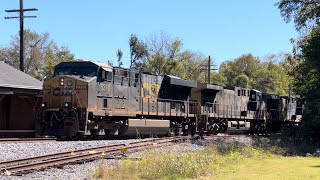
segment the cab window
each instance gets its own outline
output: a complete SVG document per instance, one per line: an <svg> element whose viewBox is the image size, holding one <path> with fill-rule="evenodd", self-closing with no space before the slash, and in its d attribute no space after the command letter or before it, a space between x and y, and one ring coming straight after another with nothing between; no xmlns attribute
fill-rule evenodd
<svg viewBox="0 0 320 180"><path fill-rule="evenodd" d="M100 77L101 81L106 81L111 82L112 80L112 72L106 71L102 69L99 74L99 79Z"/></svg>

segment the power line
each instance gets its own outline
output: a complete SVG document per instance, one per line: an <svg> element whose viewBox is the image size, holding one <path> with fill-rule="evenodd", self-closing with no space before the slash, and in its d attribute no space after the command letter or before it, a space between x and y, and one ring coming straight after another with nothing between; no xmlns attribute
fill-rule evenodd
<svg viewBox="0 0 320 180"><path fill-rule="evenodd" d="M10 13L15 12L19 13L19 16L4 17L6 18L4 19L20 19L20 70L24 72L24 40L23 42L24 36L24 18L35 18L38 16L24 16L24 12L34 11L38 11L38 9L34 8L28 9L24 9L23 6L23 0L20 0L20 9L6 10L5 11L5 12Z"/></svg>

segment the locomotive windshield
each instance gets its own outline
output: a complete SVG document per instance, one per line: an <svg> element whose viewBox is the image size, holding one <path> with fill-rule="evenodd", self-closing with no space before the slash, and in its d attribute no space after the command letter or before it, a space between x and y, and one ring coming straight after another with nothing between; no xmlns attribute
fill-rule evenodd
<svg viewBox="0 0 320 180"><path fill-rule="evenodd" d="M86 76L90 77L97 76L97 69L96 67L80 66L60 66L55 69L54 76L63 75L71 75L82 76Z"/></svg>

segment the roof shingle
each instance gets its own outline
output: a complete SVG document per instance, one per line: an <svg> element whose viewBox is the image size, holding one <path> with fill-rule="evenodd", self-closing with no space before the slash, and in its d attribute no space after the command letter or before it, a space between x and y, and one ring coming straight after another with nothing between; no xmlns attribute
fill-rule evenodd
<svg viewBox="0 0 320 180"><path fill-rule="evenodd" d="M0 87L12 88L25 89L34 89L41 90L44 83L19 70L5 63L0 61Z"/></svg>

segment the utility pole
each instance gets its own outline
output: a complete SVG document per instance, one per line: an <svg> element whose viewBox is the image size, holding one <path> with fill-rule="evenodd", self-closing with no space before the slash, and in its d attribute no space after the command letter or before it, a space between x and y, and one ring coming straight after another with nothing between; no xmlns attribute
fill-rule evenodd
<svg viewBox="0 0 320 180"><path fill-rule="evenodd" d="M211 65L211 58L209 55L208 62L207 74L208 72L207 76L208 78L207 81L209 85L210 83L210 79Z"/></svg>
<svg viewBox="0 0 320 180"><path fill-rule="evenodd" d="M9 13L14 12L18 12L19 14L19 16L7 17L4 18L7 19L20 19L20 53L20 69L23 73L24 71L24 37L24 18L36 18L36 16L24 16L24 12L29 11L37 11L39 10L35 8L29 9L24 9L23 6L23 0L20 0L20 9L9 10L5 10L5 12Z"/></svg>
<svg viewBox="0 0 320 180"><path fill-rule="evenodd" d="M210 80L210 75L212 70L219 70L217 68L212 68L212 66L214 66L215 67L216 65L211 65L211 57L209 56L208 60L208 64L206 65L200 65L203 66L207 67L204 69L200 69L203 71L207 71L207 83L210 84L211 83Z"/></svg>

